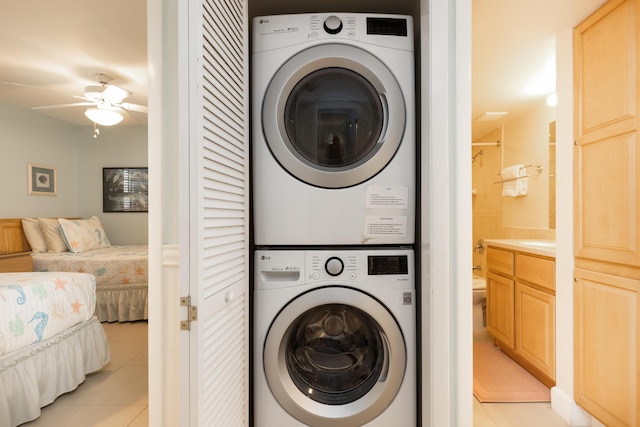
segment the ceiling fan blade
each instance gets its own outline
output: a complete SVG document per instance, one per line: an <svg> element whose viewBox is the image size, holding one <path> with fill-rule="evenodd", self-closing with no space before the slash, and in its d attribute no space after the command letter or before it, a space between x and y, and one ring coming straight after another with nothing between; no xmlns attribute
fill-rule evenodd
<svg viewBox="0 0 640 427"><path fill-rule="evenodd" d="M139 112L144 113L148 113L148 107L146 106L136 104L126 103L123 103L119 104L114 105L121 108L122 108L126 110Z"/></svg>
<svg viewBox="0 0 640 427"><path fill-rule="evenodd" d="M77 102L79 103L62 104L46 106L32 107L33 110L40 110L53 109L64 108L82 106L88 106L95 105L95 103L91 102Z"/></svg>
<svg viewBox="0 0 640 427"><path fill-rule="evenodd" d="M113 85L107 85L102 94L102 98L110 103L115 104L122 102L126 98L131 95L131 92L117 86Z"/></svg>

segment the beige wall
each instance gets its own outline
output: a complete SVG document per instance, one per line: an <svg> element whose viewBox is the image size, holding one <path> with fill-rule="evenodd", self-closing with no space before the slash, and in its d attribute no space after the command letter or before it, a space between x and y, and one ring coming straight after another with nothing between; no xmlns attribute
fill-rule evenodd
<svg viewBox="0 0 640 427"><path fill-rule="evenodd" d="M505 124L502 130L499 128L473 142L482 143L500 141L500 145L473 145L472 155L482 152L472 164L472 185L475 194L472 195L473 219L473 246L481 239L505 239L509 238L546 239L555 239L555 230L548 229L549 213L549 183L548 122L554 119L545 105L533 109L528 113ZM528 195L516 198L506 198L502 196L502 185L495 183L501 179L499 175L503 167L518 163L543 165L543 174L528 179ZM482 266L482 270L473 272L484 277L486 272L485 254L473 252L473 264Z"/></svg>

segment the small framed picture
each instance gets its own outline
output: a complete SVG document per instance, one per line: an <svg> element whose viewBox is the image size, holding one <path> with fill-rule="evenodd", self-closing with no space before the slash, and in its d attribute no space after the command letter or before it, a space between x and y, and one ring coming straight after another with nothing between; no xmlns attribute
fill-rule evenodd
<svg viewBox="0 0 640 427"><path fill-rule="evenodd" d="M137 168L123 167L117 167L113 168L103 168L103 212L148 212L148 168L144 167Z"/></svg>
<svg viewBox="0 0 640 427"><path fill-rule="evenodd" d="M51 196L56 196L57 192L57 184L56 167L33 163L28 163L28 195Z"/></svg>

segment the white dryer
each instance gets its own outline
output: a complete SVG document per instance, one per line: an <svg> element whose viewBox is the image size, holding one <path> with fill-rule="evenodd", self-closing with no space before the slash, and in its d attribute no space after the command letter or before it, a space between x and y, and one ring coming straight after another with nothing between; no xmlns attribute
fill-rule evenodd
<svg viewBox="0 0 640 427"><path fill-rule="evenodd" d="M254 359L253 398L255 427L357 427L415 426L417 417L416 394L416 317L413 251L408 249L376 249L361 250L259 250L255 252L254 327Z"/></svg>
<svg viewBox="0 0 640 427"><path fill-rule="evenodd" d="M414 244L416 162L413 27L410 16L346 13L258 16L253 22L252 71L252 146L254 242L258 245L321 245Z"/></svg>

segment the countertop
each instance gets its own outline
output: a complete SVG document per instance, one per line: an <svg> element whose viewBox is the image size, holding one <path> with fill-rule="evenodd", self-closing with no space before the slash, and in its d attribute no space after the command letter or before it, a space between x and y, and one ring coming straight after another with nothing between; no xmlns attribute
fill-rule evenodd
<svg viewBox="0 0 640 427"><path fill-rule="evenodd" d="M485 245L534 254L555 258L556 243L554 240L534 239L484 239Z"/></svg>

